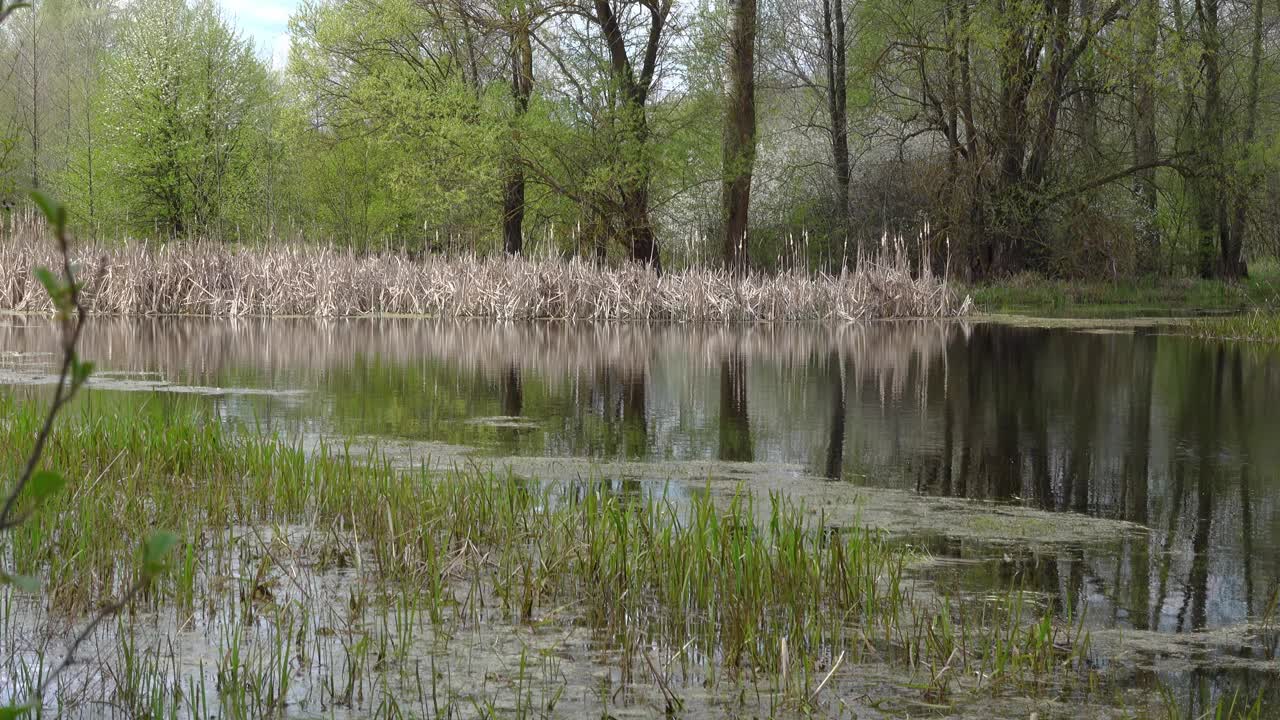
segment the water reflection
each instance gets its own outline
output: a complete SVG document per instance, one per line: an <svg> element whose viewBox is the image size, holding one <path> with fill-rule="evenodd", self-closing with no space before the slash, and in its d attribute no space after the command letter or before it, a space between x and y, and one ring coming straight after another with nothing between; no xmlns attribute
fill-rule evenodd
<svg viewBox="0 0 1280 720"><path fill-rule="evenodd" d="M1115 328L1103 331L928 322L831 327L778 326L703 328L680 326L466 323L409 321L99 321L90 324L83 353L111 372L153 372L171 382L206 387L304 390L303 395L231 395L203 398L220 416L287 429L380 435L474 447L499 455L568 456L625 460L712 460L800 464L814 476L930 494L1009 502L1132 521L1152 529L1110 547L1088 542L1050 555L1002 551L978 569L986 586L1021 582L1044 590L1103 625L1168 633L1237 625L1263 613L1280 577L1280 442L1280 356L1268 350L1168 336L1153 328ZM53 349L53 333L46 322L10 318L0 325L0 351L24 353ZM109 375L93 402L143 402L117 383ZM0 366L13 383L30 376L31 358L9 355ZM931 549L943 555L973 556L974 548L943 540Z"/></svg>

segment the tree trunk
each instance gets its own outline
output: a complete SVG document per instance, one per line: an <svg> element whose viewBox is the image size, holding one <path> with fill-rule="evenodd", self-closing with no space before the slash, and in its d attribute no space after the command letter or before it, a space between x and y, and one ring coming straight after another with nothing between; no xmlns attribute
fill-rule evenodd
<svg viewBox="0 0 1280 720"><path fill-rule="evenodd" d="M720 391L719 460L750 462L755 458L749 421L746 379L746 365L744 356L738 350L733 350L721 361Z"/></svg>
<svg viewBox="0 0 1280 720"><path fill-rule="evenodd" d="M504 203L503 229L504 247L505 252L511 255L518 255L522 252L523 242L523 224L525 204L526 179L518 158L513 158L505 182L503 199Z"/></svg>
<svg viewBox="0 0 1280 720"><path fill-rule="evenodd" d="M646 107L655 72L666 23L672 8L672 0L652 0L644 4L649 13L649 26L639 77L628 53L626 36L609 0L594 0L594 18L602 31L609 55L611 75L619 91L621 134L624 143L630 147L620 149L623 160L617 185L621 207L622 237L629 247L631 258L661 271L659 251L649 212L650 169L645 154L649 141Z"/></svg>
<svg viewBox="0 0 1280 720"><path fill-rule="evenodd" d="M1102 150L1099 143L1099 98L1095 88L1097 71L1097 60L1084 58L1076 62L1076 130L1084 157L1088 158L1090 168L1101 160ZM1096 22L1097 16L1094 0L1077 0L1078 22L1087 28Z"/></svg>
<svg viewBox="0 0 1280 720"><path fill-rule="evenodd" d="M1259 179L1256 172L1249 169L1239 187L1236 194L1230 231L1223 246L1220 261L1224 277L1238 278L1247 276L1247 267L1242 258L1243 244L1246 233L1249 199L1250 192ZM1249 157L1256 132L1260 95L1260 72L1262 61L1263 29L1263 0L1254 0L1251 58L1245 127L1243 131L1241 152L1244 157L1246 168L1252 168L1252 163Z"/></svg>
<svg viewBox="0 0 1280 720"><path fill-rule="evenodd" d="M965 256L965 266L970 278L980 275L979 256L979 244L985 236L986 222L986 213L982 190L981 166L979 159L978 135L973 106L973 81L971 69L971 41L969 0L959 0L959 33L962 38L959 57L960 87L959 109L965 130L965 148L967 161L965 171L968 212L962 239Z"/></svg>
<svg viewBox="0 0 1280 720"><path fill-rule="evenodd" d="M729 89L727 115L724 124L722 217L724 225L724 255L727 270L743 274L748 268L748 224L752 177L756 153L755 64L755 47L757 16L757 0L734 0L732 28L729 39Z"/></svg>
<svg viewBox="0 0 1280 720"><path fill-rule="evenodd" d="M1196 182L1196 217L1199 252L1199 271L1201 276L1207 278L1218 276L1229 277L1233 269L1222 264L1218 255L1226 256L1230 245L1229 230L1226 226L1223 161L1224 137L1220 80L1220 61L1219 0L1197 0L1196 7L1203 45L1201 61L1203 72L1205 95L1200 117L1199 166L1200 175Z"/></svg>
<svg viewBox="0 0 1280 720"><path fill-rule="evenodd" d="M1146 166L1154 163L1158 155L1158 140L1156 130L1155 73L1154 62L1158 47L1158 0L1142 0L1138 10L1139 44L1134 108L1134 166ZM1156 169L1152 167L1135 174L1136 193L1140 200L1142 213L1136 224L1135 233L1138 240L1137 257L1137 271L1144 274L1161 272L1161 238L1156 222L1157 202Z"/></svg>
<svg viewBox="0 0 1280 720"><path fill-rule="evenodd" d="M623 237L629 247L632 260L649 266L661 274L661 264L656 236L651 224L649 214L649 188L648 172L646 171L643 179L626 182L621 189L623 197Z"/></svg>
<svg viewBox="0 0 1280 720"><path fill-rule="evenodd" d="M39 31L38 18L33 16L30 20L31 36L31 70L30 81L31 123L30 127L31 157L31 176L33 189L40 189L40 170L39 163L40 151L39 94L41 63L41 59L39 55Z"/></svg>
<svg viewBox="0 0 1280 720"><path fill-rule="evenodd" d="M961 142L960 133L959 45L956 14L954 10L955 0L947 0L943 6L945 61L945 81L943 117L948 146L947 161L947 181L940 194L940 203L945 221L943 237L950 238L965 224L962 205L965 194L961 165L965 158L965 150ZM931 240L930 259L936 273L941 274L948 265L947 249Z"/></svg>
<svg viewBox="0 0 1280 720"><path fill-rule="evenodd" d="M525 212L526 180L523 163L517 147L513 147L508 159L509 164L504 190L504 207L503 224L504 250L509 254L515 255L522 252L523 242L523 221ZM532 46L528 23L522 23L511 32L511 87L515 108L515 117L512 130L514 145L518 138L519 126L528 109L532 93L533 81L533 69Z"/></svg>
<svg viewBox="0 0 1280 720"><path fill-rule="evenodd" d="M824 22L824 52L827 68L828 91L827 95L835 180L835 235L833 239L839 244L832 249L839 252L838 266L847 265L850 260L848 244L849 202L851 175L848 140L847 113L847 85L845 20L842 0L823 0Z"/></svg>

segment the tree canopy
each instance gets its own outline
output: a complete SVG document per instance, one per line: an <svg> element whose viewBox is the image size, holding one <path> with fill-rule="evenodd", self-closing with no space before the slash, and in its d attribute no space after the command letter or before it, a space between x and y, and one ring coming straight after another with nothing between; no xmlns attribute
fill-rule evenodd
<svg viewBox="0 0 1280 720"><path fill-rule="evenodd" d="M202 237L231 242L313 241L372 250L548 253L681 266L693 263L835 271L879 250L885 236L908 237L915 258L979 279L1032 271L1058 276L1189 274L1235 278L1247 272L1248 259L1280 250L1276 197L1280 189L1279 4L1244 0L306 0L290 20L292 46L286 66L272 68L209 0L38 0L35 11L14 17L0 32L7 71L0 75L0 195L11 209L28 186L53 188L95 236Z"/></svg>

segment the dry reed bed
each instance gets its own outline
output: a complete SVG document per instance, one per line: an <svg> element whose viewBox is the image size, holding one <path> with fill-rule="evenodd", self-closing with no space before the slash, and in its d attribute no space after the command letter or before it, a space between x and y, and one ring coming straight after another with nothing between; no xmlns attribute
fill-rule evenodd
<svg viewBox="0 0 1280 720"><path fill-rule="evenodd" d="M363 256L344 250L294 245L255 249L200 242L151 245L136 242L117 246L82 246L75 251L88 309L95 314L129 316L174 315L231 317L254 316L342 317L395 314L456 318L625 320L654 320L684 322L845 321L908 317L952 317L966 314L972 306L943 280L925 272L914 276L902 248L861 264L857 271L837 276L790 273L736 277L718 270L696 269L662 275L635 265L606 269L580 260L456 257L431 257L418 261L399 255ZM52 243L34 228L21 226L0 244L0 310L38 313L51 312L51 303L31 274L32 267L53 264Z"/></svg>

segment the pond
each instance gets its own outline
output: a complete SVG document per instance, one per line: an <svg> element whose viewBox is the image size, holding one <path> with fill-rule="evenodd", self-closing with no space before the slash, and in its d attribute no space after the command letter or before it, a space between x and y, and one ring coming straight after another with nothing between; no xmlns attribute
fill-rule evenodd
<svg viewBox="0 0 1280 720"><path fill-rule="evenodd" d="M1167 322L911 321L832 326L708 326L497 323L403 319L313 320L101 319L89 324L81 351L100 368L84 405L116 405L156 414L192 405L223 423L312 442L327 437L375 445L406 462L491 465L542 478L597 476L694 492L703 485L738 483L751 490L791 490L907 539L930 554L920 576L950 591L980 593L1014 585L1047 594L1064 615L1083 613L1101 663L1121 660L1139 682L1163 681L1191 690L1265 687L1280 677L1273 616L1280 560L1280 350L1180 337ZM48 382L54 334L47 320L0 318L0 383L16 386Z"/></svg>

